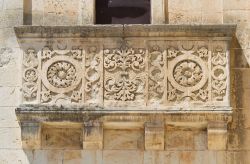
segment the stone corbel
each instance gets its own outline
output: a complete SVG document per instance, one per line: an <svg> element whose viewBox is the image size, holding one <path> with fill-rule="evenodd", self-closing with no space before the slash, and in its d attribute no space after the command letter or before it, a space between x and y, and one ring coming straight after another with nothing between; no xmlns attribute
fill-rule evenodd
<svg viewBox="0 0 250 164"><path fill-rule="evenodd" d="M83 141L83 149L103 149L103 126L101 122L85 122L84 124Z"/></svg>
<svg viewBox="0 0 250 164"><path fill-rule="evenodd" d="M146 122L145 125L145 150L164 150L164 123L162 122Z"/></svg>
<svg viewBox="0 0 250 164"><path fill-rule="evenodd" d="M208 150L226 150L227 146L227 123L223 122L210 122L208 123L207 132L207 137L208 141L207 142L208 146Z"/></svg>
<svg viewBox="0 0 250 164"><path fill-rule="evenodd" d="M21 125L21 131L22 145L23 149L40 149L41 147L41 124L36 122L22 122Z"/></svg>

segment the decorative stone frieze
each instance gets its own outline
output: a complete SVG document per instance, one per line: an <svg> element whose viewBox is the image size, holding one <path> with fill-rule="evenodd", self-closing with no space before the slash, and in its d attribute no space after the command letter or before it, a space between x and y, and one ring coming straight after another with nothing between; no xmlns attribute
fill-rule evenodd
<svg viewBox="0 0 250 164"><path fill-rule="evenodd" d="M230 88L230 52L231 40L236 27L232 25L206 25L200 26L156 25L110 25L112 26L44 27L28 26L15 28L16 34L24 53L23 58L23 105L16 110L17 115L20 122L27 121L52 122L69 121L84 125L84 129L82 141L83 149L103 149L103 128L102 123L126 121L145 124L145 139L145 149L152 150L164 150L164 139L165 125L172 124L178 125L185 123L204 127L208 127L208 149L217 149L210 143L216 135L207 123L220 121L225 124L231 121ZM152 120L158 120L162 122L161 126L153 126ZM222 147L227 143L220 135L224 143Z"/></svg>

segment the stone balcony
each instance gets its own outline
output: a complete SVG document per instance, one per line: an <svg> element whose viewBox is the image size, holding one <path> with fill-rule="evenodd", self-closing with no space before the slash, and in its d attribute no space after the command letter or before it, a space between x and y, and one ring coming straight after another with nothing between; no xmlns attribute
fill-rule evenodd
<svg viewBox="0 0 250 164"><path fill-rule="evenodd" d="M165 125L192 127L201 127L208 130L208 149L226 149L226 143L227 125L231 120L232 109L230 103L230 52L231 42L236 27L232 25L112 25L99 26L52 26L48 27L36 26L24 26L15 28L16 35L20 46L23 51L23 70L22 105L15 110L22 127L22 135L24 148L41 148L44 144L41 129L56 125L68 127L77 127L83 131L83 135L78 134L83 144L82 149L103 149L103 131L107 126L132 128L137 127L145 129L145 150L164 150L164 141Z"/></svg>

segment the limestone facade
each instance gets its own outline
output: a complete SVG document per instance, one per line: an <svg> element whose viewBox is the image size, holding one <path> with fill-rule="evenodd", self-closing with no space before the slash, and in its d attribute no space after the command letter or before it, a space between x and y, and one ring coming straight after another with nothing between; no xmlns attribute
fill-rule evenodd
<svg viewBox="0 0 250 164"><path fill-rule="evenodd" d="M24 0L0 1L1 34L0 41L0 71L2 75L0 93L0 163L35 163L109 163L149 164L172 163L205 163L212 164L249 163L249 104L249 81L250 18L250 1L222 0L181 1L177 0L151 0L151 25L95 25L95 2L91 0ZM22 27L23 23L31 25Z"/></svg>

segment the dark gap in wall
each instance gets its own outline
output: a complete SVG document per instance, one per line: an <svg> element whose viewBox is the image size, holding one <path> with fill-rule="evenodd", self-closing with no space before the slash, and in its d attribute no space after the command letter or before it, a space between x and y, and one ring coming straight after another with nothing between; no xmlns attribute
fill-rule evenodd
<svg viewBox="0 0 250 164"><path fill-rule="evenodd" d="M96 0L96 24L150 24L150 11L151 13L150 6L150 0L100 0Z"/></svg>
<svg viewBox="0 0 250 164"><path fill-rule="evenodd" d="M32 0L23 0L23 24L26 25L32 25Z"/></svg>

